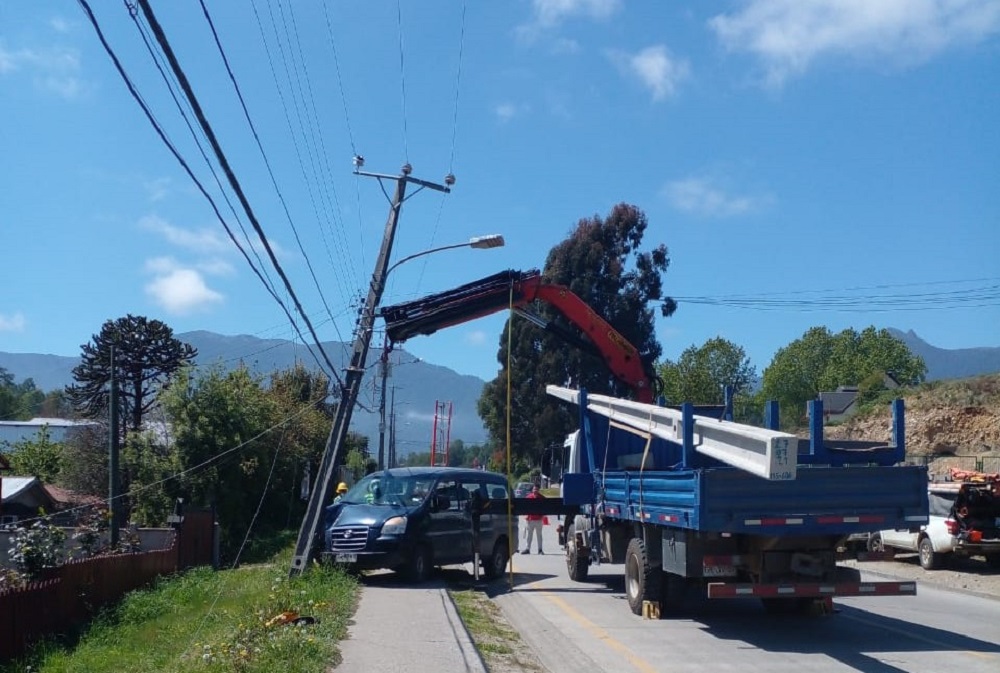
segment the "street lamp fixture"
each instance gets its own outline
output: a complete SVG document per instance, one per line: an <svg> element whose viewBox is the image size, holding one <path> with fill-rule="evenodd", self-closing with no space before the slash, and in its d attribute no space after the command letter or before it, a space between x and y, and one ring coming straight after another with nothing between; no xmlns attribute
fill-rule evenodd
<svg viewBox="0 0 1000 673"><path fill-rule="evenodd" d="M463 247L469 247L477 249L487 249L501 247L505 246L505 241L502 235L495 234L473 237L466 242L448 245L418 252L402 258L390 266L386 272L386 276L397 267L406 262L415 258L445 250L453 249Z"/></svg>

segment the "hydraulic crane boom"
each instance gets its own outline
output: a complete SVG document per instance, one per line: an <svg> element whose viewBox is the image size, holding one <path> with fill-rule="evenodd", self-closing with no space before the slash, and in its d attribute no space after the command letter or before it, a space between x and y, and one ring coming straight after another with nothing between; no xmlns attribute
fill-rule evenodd
<svg viewBox="0 0 1000 673"><path fill-rule="evenodd" d="M418 334L429 335L442 328L470 321L511 307L535 324L553 333L585 351L601 357L613 375L632 389L638 402L653 402L655 377L647 371L635 346L631 343L578 296L563 285L544 283L538 270L524 272L508 270L457 288L409 302L383 307L380 312L385 321L389 339L398 343ZM534 300L541 300L552 306L586 335L585 339L524 309Z"/></svg>

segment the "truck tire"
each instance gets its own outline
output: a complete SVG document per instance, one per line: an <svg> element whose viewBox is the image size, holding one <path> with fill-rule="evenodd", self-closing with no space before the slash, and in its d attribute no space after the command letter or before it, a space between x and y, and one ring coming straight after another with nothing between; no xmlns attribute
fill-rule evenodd
<svg viewBox="0 0 1000 673"><path fill-rule="evenodd" d="M918 544L918 553L920 565L925 569L930 570L939 569L942 565L943 555L934 551L930 538L925 536L921 538Z"/></svg>
<svg viewBox="0 0 1000 673"><path fill-rule="evenodd" d="M578 549L576 536L574 528L571 526L567 529L566 536L566 543L565 547L567 568L569 578L574 581L582 582L587 580L589 572L590 560L589 555L581 556Z"/></svg>
<svg viewBox="0 0 1000 673"><path fill-rule="evenodd" d="M650 565L646 546L643 540L639 538L632 538L628 546L625 561L625 583L626 595L630 608L635 615L643 615L643 602L648 601L659 601L661 597L660 582L662 573L660 568L655 568Z"/></svg>
<svg viewBox="0 0 1000 673"><path fill-rule="evenodd" d="M491 580L503 575L509 561L508 548L508 542L506 538L501 538L496 541L491 554L488 558L483 560L483 573L485 578Z"/></svg>

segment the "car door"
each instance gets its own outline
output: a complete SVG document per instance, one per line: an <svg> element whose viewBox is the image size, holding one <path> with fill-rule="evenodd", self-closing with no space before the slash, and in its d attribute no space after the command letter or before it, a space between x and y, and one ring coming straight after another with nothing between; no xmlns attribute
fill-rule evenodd
<svg viewBox="0 0 1000 673"><path fill-rule="evenodd" d="M481 477L463 477L461 485L468 503L477 497L481 503L486 501L487 495L486 485ZM491 517L487 514L481 514L480 519L480 528L479 551L480 555L486 555L491 551L492 527ZM470 532L467 549L471 551L473 547L472 534L472 518L470 513Z"/></svg>
<svg viewBox="0 0 1000 673"><path fill-rule="evenodd" d="M466 493L455 479L442 478L435 486L430 517L429 536L432 542L432 550L435 565L462 562L470 556L471 542L471 517L466 508L467 498Z"/></svg>

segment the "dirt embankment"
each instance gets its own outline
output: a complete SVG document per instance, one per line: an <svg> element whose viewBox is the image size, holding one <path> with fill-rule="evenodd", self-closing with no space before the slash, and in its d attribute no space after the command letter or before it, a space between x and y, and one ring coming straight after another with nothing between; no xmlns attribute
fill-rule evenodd
<svg viewBox="0 0 1000 673"><path fill-rule="evenodd" d="M952 465L966 469L973 469L978 458L986 471L996 471L1000 465L1000 374L967 379L929 384L903 393L906 409L905 433L908 458L926 457L933 473L946 471ZM884 441L891 439L891 411L887 406L868 414L860 415L839 425L825 428L825 436L831 439L846 439Z"/></svg>

